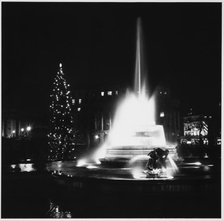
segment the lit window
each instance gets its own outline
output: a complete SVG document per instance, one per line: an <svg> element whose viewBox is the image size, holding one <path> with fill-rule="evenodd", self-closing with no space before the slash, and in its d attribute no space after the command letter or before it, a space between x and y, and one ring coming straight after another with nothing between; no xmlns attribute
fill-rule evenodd
<svg viewBox="0 0 224 221"><path fill-rule="evenodd" d="M101 96L104 96L104 92L101 92Z"/></svg>
<svg viewBox="0 0 224 221"><path fill-rule="evenodd" d="M164 112L161 112L160 115L160 117L164 117L165 116Z"/></svg>
<svg viewBox="0 0 224 221"><path fill-rule="evenodd" d="M107 93L110 97L112 95L112 91L108 91Z"/></svg>
<svg viewBox="0 0 224 221"><path fill-rule="evenodd" d="M81 110L80 106L77 110L77 111L81 111Z"/></svg>
<svg viewBox="0 0 224 221"><path fill-rule="evenodd" d="M82 100L83 99L79 99L79 104L81 104Z"/></svg>
<svg viewBox="0 0 224 221"><path fill-rule="evenodd" d="M72 104L75 104L75 99L72 99Z"/></svg>

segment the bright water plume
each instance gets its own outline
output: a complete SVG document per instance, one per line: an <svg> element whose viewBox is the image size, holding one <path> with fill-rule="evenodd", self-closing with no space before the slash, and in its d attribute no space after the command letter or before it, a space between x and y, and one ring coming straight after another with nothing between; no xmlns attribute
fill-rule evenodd
<svg viewBox="0 0 224 221"><path fill-rule="evenodd" d="M104 158L107 150L114 147L141 146L165 146L166 144L164 132L162 127L155 125L155 101L153 96L149 97L146 93L146 85L143 81L146 75L143 63L143 48L142 35L141 20L139 17L137 21L136 48L135 73L134 92L129 92L120 103L117 109L111 130L110 131L107 139L103 145L99 149L95 154L95 159ZM142 132L154 133L154 136L151 136L150 140L142 137L140 138L135 135L138 133L144 133Z"/></svg>
<svg viewBox="0 0 224 221"><path fill-rule="evenodd" d="M130 156L128 165L132 170L134 178L141 178L144 165L139 166L139 162L149 159L147 155L149 151L157 147L167 148L163 126L161 125L156 125L155 118L155 101L154 96L149 96L146 92L146 87L143 81L144 77L144 71L142 57L142 36L141 21L139 18L137 21L136 55L135 70L135 84L134 91L126 94L119 104L116 111L112 126L105 141L91 157L96 163L100 163L100 159L104 159L108 157L108 150L117 149L122 152L133 152L137 150L139 154L138 155L134 154ZM88 165L88 160L84 158L78 162L78 166L83 166ZM170 163L172 171L177 169L174 161L169 156L168 159Z"/></svg>

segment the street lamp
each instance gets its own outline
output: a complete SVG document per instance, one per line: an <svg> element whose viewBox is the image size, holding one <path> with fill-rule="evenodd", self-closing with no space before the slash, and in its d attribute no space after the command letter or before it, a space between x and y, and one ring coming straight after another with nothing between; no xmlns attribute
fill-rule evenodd
<svg viewBox="0 0 224 221"><path fill-rule="evenodd" d="M26 130L29 132L30 130L31 132L31 126L27 126Z"/></svg>

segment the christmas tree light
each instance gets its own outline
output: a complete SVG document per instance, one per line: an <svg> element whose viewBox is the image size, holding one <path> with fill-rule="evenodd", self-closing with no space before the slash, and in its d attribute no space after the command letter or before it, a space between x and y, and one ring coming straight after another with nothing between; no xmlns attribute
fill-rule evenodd
<svg viewBox="0 0 224 221"><path fill-rule="evenodd" d="M70 90L70 86L67 82L64 76L61 62L59 65L59 69L54 80L52 92L50 96L51 101L49 106L50 112L50 132L48 133L49 147L49 157L48 155L49 160L61 160L65 159L71 148L74 148L74 131L73 126L72 105L72 98Z"/></svg>

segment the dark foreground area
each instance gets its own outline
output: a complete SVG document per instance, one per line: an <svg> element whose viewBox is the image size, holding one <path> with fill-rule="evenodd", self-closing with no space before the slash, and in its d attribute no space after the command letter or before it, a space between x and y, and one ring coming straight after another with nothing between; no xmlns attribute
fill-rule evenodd
<svg viewBox="0 0 224 221"><path fill-rule="evenodd" d="M187 179L171 180L150 180L146 181L130 180L115 180L71 177L67 177L56 175L53 176L45 170L26 172L2 172L2 218L221 218L221 195L220 164L212 177L205 175L200 179L191 179L190 172Z"/></svg>

